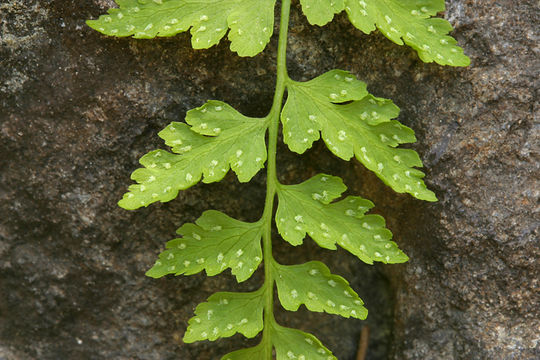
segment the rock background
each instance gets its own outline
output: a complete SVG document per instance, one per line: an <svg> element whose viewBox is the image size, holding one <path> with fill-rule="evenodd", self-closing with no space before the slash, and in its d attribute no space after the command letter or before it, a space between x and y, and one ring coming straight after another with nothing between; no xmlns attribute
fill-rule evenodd
<svg viewBox="0 0 540 360"><path fill-rule="evenodd" d="M270 107L274 84L276 37L264 53L254 58L239 58L230 52L226 42L207 51L192 51L187 35L151 41L105 38L85 27L83 20L96 17L113 4L111 0L5 0L0 3L0 329L0 360L53 359L216 359L228 351L253 343L238 336L213 343L182 344L181 337L195 306L215 291L238 288L233 279L226 275L209 278L201 275L153 280L142 275L180 224L193 221L206 209L216 208L242 220L255 220L261 212L264 196L264 174L260 174L249 184L240 184L230 175L221 184L199 185L180 194L177 200L129 213L116 206L142 153L163 145L155 134L171 121L184 118L185 112L209 99L223 99L247 115L262 116ZM367 82L371 93L394 100L402 109L400 120L417 131L418 142L414 145L425 161L428 185L439 195L439 203L427 204L393 192L359 165L335 159L319 143L301 158L279 147L279 173L283 181L296 182L322 171L342 176L352 192L372 199L412 261L404 265L366 266L343 251L323 251L309 243L297 249L276 241L276 257L285 264L314 259L324 260L334 272L347 277L369 307L370 345L367 359L539 359L540 351L538 204L539 191L538 48L540 11L535 0L448 0L446 16L456 27L454 35L472 59L472 66L462 70L421 63L411 49L395 45L378 34L366 36L355 30L341 14L325 28L313 27L293 8L289 56L290 75L302 81L334 68L348 69ZM306 312L290 313L279 311L278 321L315 333L342 360L354 360L362 322ZM254 289L261 280L261 271L239 288Z"/></svg>

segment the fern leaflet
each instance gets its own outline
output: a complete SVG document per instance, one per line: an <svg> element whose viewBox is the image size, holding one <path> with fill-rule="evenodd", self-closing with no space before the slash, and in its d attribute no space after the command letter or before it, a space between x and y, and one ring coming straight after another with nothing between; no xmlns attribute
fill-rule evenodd
<svg viewBox="0 0 540 360"><path fill-rule="evenodd" d="M191 29L193 49L205 49L217 44L225 35L230 27L230 32L228 37L231 42L231 50L236 52L241 56L253 56L264 50L273 32L275 0L143 0L117 0L119 7L110 9L108 15L103 15L97 20L89 20L86 24L103 34L120 37L132 36L136 38L149 39L157 36L168 37Z"/></svg>
<svg viewBox="0 0 540 360"><path fill-rule="evenodd" d="M399 45L407 44L418 52L419 57L425 62L435 62L441 65L462 66L468 66L470 62L469 58L463 53L463 49L456 45L457 41L452 37L447 35L452 29L451 23L443 19L431 17L445 10L445 0L307 0L301 0L303 11L311 24L324 25L332 20L333 15L345 10L352 24L364 33L369 34L377 28L389 39Z"/></svg>

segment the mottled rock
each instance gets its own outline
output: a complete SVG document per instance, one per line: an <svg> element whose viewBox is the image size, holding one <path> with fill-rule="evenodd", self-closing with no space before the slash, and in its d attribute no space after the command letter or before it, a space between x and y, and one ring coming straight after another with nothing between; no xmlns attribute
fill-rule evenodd
<svg viewBox="0 0 540 360"><path fill-rule="evenodd" d="M215 359L226 352L255 342L238 336L213 343L182 344L181 337L196 305L217 290L255 289L262 280L261 271L239 287L228 274L210 278L201 275L153 280L143 274L180 224L195 220L203 211L214 207L242 220L256 220L264 202L264 173L245 185L228 175L221 184L199 185L180 194L177 200L128 213L116 206L142 153L163 145L155 134L171 121L183 119L185 112L209 99L225 100L247 115L261 116L270 109L274 84L276 37L264 53L253 58L240 58L229 51L227 42L204 52L191 50L188 35L150 41L102 37L85 26L83 20L100 15L114 2L108 0L78 1L11 0L0 5L0 200L0 359ZM414 145L426 162L427 182L441 200L431 205L394 193L359 165L334 159L319 142L303 156L296 156L279 146L279 174L284 182L299 182L320 171L342 176L352 192L372 199L411 260L405 265L367 266L343 251L326 252L309 243L297 249L275 241L276 257L285 264L314 259L324 260L334 272L346 277L368 305L371 337L368 359L531 359L540 358L538 204L539 155L538 96L538 6L533 0L513 1L449 1L446 16L456 27L454 35L472 58L471 68L457 69L422 63L411 49L395 45L378 34L367 36L354 29L342 14L324 28L309 26L296 5L292 12L289 58L290 76L302 81L334 68L348 69L367 82L372 93L394 100L402 109L400 120L417 131L418 143ZM316 334L342 360L354 359L362 322L302 310L298 313L278 312L278 321Z"/></svg>

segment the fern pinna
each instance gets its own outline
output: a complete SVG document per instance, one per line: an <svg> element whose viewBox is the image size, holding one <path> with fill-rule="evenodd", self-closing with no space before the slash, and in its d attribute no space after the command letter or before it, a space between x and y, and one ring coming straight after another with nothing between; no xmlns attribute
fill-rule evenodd
<svg viewBox="0 0 540 360"><path fill-rule="evenodd" d="M204 271L211 277L229 268L239 283L246 280L264 263L265 280L260 289L251 293L218 292L197 307L184 336L185 343L217 339L239 333L251 338L263 331L260 345L226 354L224 360L281 359L335 359L331 352L313 335L277 324L273 315L275 287L281 304L286 310L295 311L303 304L308 310L364 319L368 314L361 299L344 278L333 274L323 263L316 261L291 266L281 265L273 258L271 232L273 218L281 238L293 245L301 245L307 235L323 248L336 249L337 244L365 262L402 263L408 259L395 243L381 216L366 213L374 206L370 201L355 195L339 200L346 188L341 179L332 175L320 174L295 185L280 184L276 175L276 147L280 121L284 140L291 151L302 154L321 137L330 151L339 158L349 160L354 157L394 190L427 201L436 201L436 196L424 185L421 159L414 150L399 148L400 144L415 142L414 132L396 120L400 110L391 101L368 94L366 84L347 71L333 70L307 82L297 82L288 77L286 66L286 47L291 0L282 0L277 59L277 80L272 109L264 118L247 117L223 102L212 100L187 113L185 122L173 122L158 134L172 151L156 150L143 156L140 161L143 167L133 172L132 177L136 182L118 203L121 207L132 210L158 201L165 202L174 199L180 190L185 190L201 181L208 183L220 181L231 168L241 182L247 182L267 164L267 191L264 211L259 221L252 223L242 222L217 211L207 211L193 224L184 224L178 231L179 237L168 242L167 248L146 275L156 278L170 274L189 275ZM150 38L172 36L190 29L193 49L205 49L217 44L227 33L231 50L242 56L254 56L264 50L273 33L275 0L117 0L118 8L112 8L97 20L88 20L88 25L104 34L120 37ZM303 13L311 24L322 26L331 21L335 15L345 10L352 25L367 34L377 29L395 43L412 47L423 61L456 66L467 66L470 62L454 39L446 34L453 28L446 20L434 16L446 8L443 0L300 0ZM274 200L277 194L278 203L274 218Z"/></svg>

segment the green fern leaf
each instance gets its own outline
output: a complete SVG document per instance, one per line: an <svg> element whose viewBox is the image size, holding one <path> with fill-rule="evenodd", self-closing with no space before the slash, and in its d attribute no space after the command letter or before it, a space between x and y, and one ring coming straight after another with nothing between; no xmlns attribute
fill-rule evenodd
<svg viewBox="0 0 540 360"><path fill-rule="evenodd" d="M351 22L355 27L368 34L377 28L389 39L399 45L407 44L417 51L422 61L427 62L436 62L442 65L461 66L466 66L470 65L470 59L463 53L463 49L456 45L457 41L452 37L447 35L452 29L452 25L447 20L431 17L445 10L445 0L342 0L338 1L322 0L301 0L303 11L311 24L324 25L332 20L334 14L340 12L345 9Z"/></svg>
<svg viewBox="0 0 540 360"><path fill-rule="evenodd" d="M266 354L266 350L262 343L252 348L243 349L232 352L222 357L221 360L249 360L262 359L266 359L270 356Z"/></svg>
<svg viewBox="0 0 540 360"><path fill-rule="evenodd" d="M374 97L363 91L365 84L357 80L349 73L334 70L308 82L291 82L288 86L288 98L281 115L284 131L284 141L292 151L302 153L318 139L320 131L328 148L336 155L345 160L349 160L353 155L369 169L397 192L402 193L406 192L419 199L430 201L437 201L434 193L427 189L422 179L424 174L413 167L421 167L422 163L417 153L413 150L396 148L399 144L416 141L413 130L392 119L398 116L400 109L389 100Z"/></svg>
<svg viewBox="0 0 540 360"><path fill-rule="evenodd" d="M231 42L231 50L236 52L241 56L253 56L264 50L273 32L275 0L117 0L118 8L110 8L107 15L103 15L97 20L90 20L86 23L94 29L106 35L121 37L131 36L138 38L170 37L191 28L193 49L206 49L218 43L227 33L229 27L231 30L228 37Z"/></svg>
<svg viewBox="0 0 540 360"><path fill-rule="evenodd" d="M196 184L204 174L203 182L208 183L220 181L231 167L241 182L248 182L264 165L267 155L264 135L268 125L264 119L245 117L227 104L217 101L209 101L203 106L188 112L186 120L192 127L182 123L173 122L158 134L177 155L163 150L155 150L142 157L140 162L144 167L133 172L132 177L138 184L129 186L129 191L118 204L122 207L131 210L159 201L166 202L175 198L180 190L186 189Z"/></svg>
<svg viewBox="0 0 540 360"><path fill-rule="evenodd" d="M276 215L276 222L279 233L288 242L295 246L301 244L307 232L320 247L331 249L336 249L336 243L369 264L378 261L386 263L400 263L405 262L409 259L397 246L394 242L390 241L392 234L385 226L385 220L380 215L364 215L367 211L373 207L373 203L360 197L350 196L340 201L332 203L346 188L340 178L328 175L320 174L302 183L295 185L281 185L278 189L279 206Z"/></svg>
<svg viewBox="0 0 540 360"><path fill-rule="evenodd" d="M285 309L291 311L297 311L300 305L303 304L311 311L318 312L326 312L332 314L336 314L347 318L352 317L364 320L367 316L367 309L363 306L363 302L351 288L346 280L339 276L331 274L329 269L322 263L317 261L313 261L304 264L288 266L280 265L275 266L276 277L275 276L280 302Z"/></svg>
<svg viewBox="0 0 540 360"><path fill-rule="evenodd" d="M303 360L338 360L315 336L295 329L287 328L274 324L272 328L271 336L274 347L276 351L276 360L288 360L292 359Z"/></svg>
<svg viewBox="0 0 540 360"><path fill-rule="evenodd" d="M177 230L179 237L166 243L166 248L146 275L155 278L169 275L191 275L205 271L210 277L229 269L239 283L249 279L264 260L265 279L260 289L249 293L218 292L197 306L183 339L185 343L229 337L238 333L252 339L263 330L260 345L228 353L221 360L275 359L280 360L338 360L314 335L277 325L274 315L274 283L283 309L296 312L302 304L309 310L365 320L368 312L359 296L343 277L332 274L324 263L313 261L298 265L280 265L272 256L272 222L276 194L278 201L275 218L277 229L285 241L295 246L300 245L308 234L320 247L333 250L339 245L365 262L402 263L409 259L398 247L381 216L367 213L374 206L372 202L358 196L341 197L347 189L339 177L321 174L299 184L285 186L279 182L276 172L276 154L280 119L283 126L283 139L292 151L302 154L321 138L332 153L344 160L355 158L397 192L410 194L419 199L436 202L436 196L423 183L422 161L415 151L397 146L416 141L413 130L398 122L399 108L389 100L375 97L368 93L366 84L345 71L333 70L307 82L296 82L287 76L286 53L291 0L281 1L281 13L276 72L277 78L272 108L265 118L247 117L221 101L211 101L186 113L186 123L173 122L158 134L172 150L154 150L140 159L142 167L134 171L131 178L136 182L118 203L124 209L135 209L158 201L166 202L175 198L179 192L200 182L220 182L231 168L241 182L249 182L269 159L266 200L261 218L255 223L242 222L215 210L205 211L195 223L186 223ZM273 33L275 0L116 0L118 6L96 20L88 20L88 25L105 34L118 37L151 38L172 36L190 29L193 48L202 49L218 44L227 32L231 50L242 56L253 56L264 50ZM470 60L449 34L453 27L446 20L433 17L444 8L444 0L299 0L310 23L323 26L345 10L354 26L367 34L377 29L398 45L407 44L417 51L422 61L457 66L469 65ZM265 140L268 129L268 154Z"/></svg>
<svg viewBox="0 0 540 360"><path fill-rule="evenodd" d="M238 282L242 282L250 277L262 261L262 252L260 243L262 230L259 223L248 223L236 220L218 211L211 210L206 212L193 224L185 224L176 232L183 237L168 241L166 250L160 254L159 259L146 275L154 278L158 278L168 274L178 275L182 274L189 275L205 270L208 276L213 276L222 272L227 268L231 268L232 274L236 276Z"/></svg>
<svg viewBox="0 0 540 360"><path fill-rule="evenodd" d="M196 316L189 320L189 326L183 338L184 342L189 343L204 340L208 340L213 341L219 338L230 337L236 333L240 333L249 338L256 336L263 328L264 289L261 289L257 291L249 293L242 293L222 292L212 295L207 302L198 305L195 311Z"/></svg>

